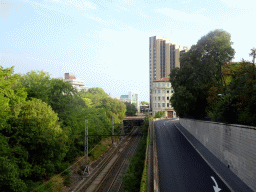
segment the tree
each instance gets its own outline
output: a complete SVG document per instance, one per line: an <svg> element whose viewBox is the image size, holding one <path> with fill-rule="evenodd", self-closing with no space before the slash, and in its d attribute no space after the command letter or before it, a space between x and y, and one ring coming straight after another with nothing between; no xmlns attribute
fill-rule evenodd
<svg viewBox="0 0 256 192"><path fill-rule="evenodd" d="M145 101L141 101L141 105L148 105L149 103Z"/></svg>
<svg viewBox="0 0 256 192"><path fill-rule="evenodd" d="M105 92L102 88L97 87L95 88L89 88L87 91L85 90L80 91L78 94L81 98L85 98L90 99L90 101L88 100L86 101L90 103L91 100L93 106L96 107L100 107L102 106L102 102L104 98L109 98L109 95L106 93Z"/></svg>
<svg viewBox="0 0 256 192"><path fill-rule="evenodd" d="M128 103L130 102L126 102L124 103L126 106L126 114L125 112L126 116L135 116L137 111L137 110L134 104Z"/></svg>
<svg viewBox="0 0 256 192"><path fill-rule="evenodd" d="M13 191L20 192L24 191L26 187L25 183L20 179L20 169L16 162L16 158L14 157L13 153L16 149L11 148L9 144L9 137L7 133L6 128L8 125L8 120L12 117L13 109L16 104L20 102L25 102L27 95L23 88L18 87L18 81L19 75L13 73L14 67L4 69L1 65L0 68L0 125L0 171L1 169L0 182L1 190L5 192L9 191Z"/></svg>
<svg viewBox="0 0 256 192"><path fill-rule="evenodd" d="M11 111L13 107L16 103L23 102L25 102L26 96L27 98L27 94L24 89L25 88L18 87L18 81L19 75L15 74L13 74L14 67L4 69L1 65L0 68L0 116L0 130L3 128L6 123L6 122L11 115Z"/></svg>
<svg viewBox="0 0 256 192"><path fill-rule="evenodd" d="M89 93L96 95L97 94L102 96L109 97L109 96L102 88L96 87L94 88L90 88L86 91Z"/></svg>
<svg viewBox="0 0 256 192"><path fill-rule="evenodd" d="M57 79L51 79L50 81L48 103L56 113L58 113L59 118L64 121L65 126L66 125L65 123L67 119L67 117L71 114L73 110L76 110L76 107L80 106L85 107L85 101L77 95L77 91L69 82L65 82L61 80Z"/></svg>
<svg viewBox="0 0 256 192"><path fill-rule="evenodd" d="M155 118L160 118L164 117L164 112L162 111L158 111L157 113L156 111Z"/></svg>
<svg viewBox="0 0 256 192"><path fill-rule="evenodd" d="M117 124L121 124L123 119L125 116L126 111L126 107L124 103L119 101L118 99L114 99L110 97L102 99L102 103L101 108L104 108L106 111L108 118L112 119L112 116L114 116L116 125Z"/></svg>
<svg viewBox="0 0 256 192"><path fill-rule="evenodd" d="M234 49L230 46L232 45L231 38L230 34L222 30L216 30L210 32L199 40L196 45L193 45L189 51L184 53L180 60L180 69L176 69L171 71L170 77L170 81L174 89L174 94L171 100L171 104L181 117L183 116L200 118L206 116L207 99L208 95L208 91L212 86L216 86L221 87L220 90L225 94L227 87L226 82L223 75L223 67L233 58L234 54Z"/></svg>
<svg viewBox="0 0 256 192"><path fill-rule="evenodd" d="M19 81L26 91L28 93L27 100L31 100L31 98L36 98L40 99L45 102L48 103L48 98L50 95L50 76L48 72L44 72L43 70L39 71L33 71L29 72L25 75L21 75L19 79Z"/></svg>
<svg viewBox="0 0 256 192"><path fill-rule="evenodd" d="M255 58L256 52L256 48L252 48L254 49L251 49L251 53L248 55L253 57L253 65L255 62Z"/></svg>
<svg viewBox="0 0 256 192"><path fill-rule="evenodd" d="M24 180L31 180L36 181L52 176L55 172L55 165L63 160L67 151L68 151L68 146L66 145L68 138L61 128L58 122L58 115L54 112L50 106L38 99L33 99L28 101L24 103L19 103L15 105L14 112L14 116L8 120L8 124L11 125L7 127L6 132L9 139L9 144L12 149L16 159L15 161L19 165L20 177Z"/></svg>

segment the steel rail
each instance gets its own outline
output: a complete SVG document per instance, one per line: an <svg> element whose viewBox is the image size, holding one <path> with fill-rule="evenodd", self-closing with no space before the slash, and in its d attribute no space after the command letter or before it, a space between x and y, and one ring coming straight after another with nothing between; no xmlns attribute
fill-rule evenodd
<svg viewBox="0 0 256 192"><path fill-rule="evenodd" d="M96 192L97 190L98 192L103 183L106 179L109 174L110 174L114 167L117 163L119 159L124 155L121 154L124 154L129 146L130 144L131 143L135 140L137 139L137 137L133 139L130 139L129 141L122 151L118 156L114 163L104 176L103 178L98 185L94 191ZM137 131L137 130L138 129L134 130Z"/></svg>
<svg viewBox="0 0 256 192"><path fill-rule="evenodd" d="M125 157L125 159L122 163L115 176L107 192L109 192L112 188L114 184L117 180L117 177L121 174L119 173L123 170L124 166L128 160L128 164L129 164L129 160L126 158L131 155L132 156L133 156L136 150L136 147L135 147L138 143L139 139L140 141L141 136L137 136L137 140L134 141L132 146L130 146L129 150ZM118 186L117 190L116 191L116 192L120 192L119 191L122 185L122 181Z"/></svg>
<svg viewBox="0 0 256 192"><path fill-rule="evenodd" d="M101 172L104 168L111 160L119 150L121 144L125 143L125 142L130 136L134 132L135 126L134 126L130 133L127 135L125 137L112 152L99 163L94 169L95 170L96 170L87 180L81 181L82 182L78 184L72 192L79 192L85 185L90 185L96 178ZM86 187L88 188L90 186Z"/></svg>

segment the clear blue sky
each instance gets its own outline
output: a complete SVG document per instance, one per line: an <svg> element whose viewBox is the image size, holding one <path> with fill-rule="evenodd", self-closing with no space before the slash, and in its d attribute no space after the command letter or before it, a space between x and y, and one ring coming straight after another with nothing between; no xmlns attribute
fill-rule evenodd
<svg viewBox="0 0 256 192"><path fill-rule="evenodd" d="M32 70L43 70L50 73L52 78L63 77L65 72L73 72L77 78L84 81L86 86L93 87L101 87L114 98L120 98L120 94L126 94L130 91L139 94L139 100L149 101L149 37L157 35L169 38L183 46L191 46L210 31L216 29L223 29L231 34L233 46L236 52L234 61L239 61L243 58L251 61L249 54L251 48L256 47L255 26L256 0L200 0L136 0L94 0L88 1L80 0L1 0L1 53L0 64L5 68L15 66L15 73L26 73Z"/></svg>

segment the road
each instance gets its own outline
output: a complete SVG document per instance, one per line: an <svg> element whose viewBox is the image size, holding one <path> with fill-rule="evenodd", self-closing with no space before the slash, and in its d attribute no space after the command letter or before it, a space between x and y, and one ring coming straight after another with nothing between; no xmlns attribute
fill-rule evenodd
<svg viewBox="0 0 256 192"><path fill-rule="evenodd" d="M158 157L159 171L159 179L160 191L163 192L167 191L171 192L227 192L231 191L226 185L199 154L190 143L183 135L175 125L178 121L165 120L155 121L155 126Z"/></svg>

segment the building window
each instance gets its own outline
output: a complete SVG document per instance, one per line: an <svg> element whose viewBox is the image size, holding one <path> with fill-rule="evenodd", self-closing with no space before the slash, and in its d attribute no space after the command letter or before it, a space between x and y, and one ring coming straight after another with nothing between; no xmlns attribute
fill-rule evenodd
<svg viewBox="0 0 256 192"><path fill-rule="evenodd" d="M162 84L163 88L165 85L163 82Z"/></svg>
<svg viewBox="0 0 256 192"><path fill-rule="evenodd" d="M155 92L156 94L156 89Z"/></svg>
<svg viewBox="0 0 256 192"><path fill-rule="evenodd" d="M165 107L165 103L162 103L162 107Z"/></svg>
<svg viewBox="0 0 256 192"><path fill-rule="evenodd" d="M167 100L169 100L169 97L167 97Z"/></svg>
<svg viewBox="0 0 256 192"><path fill-rule="evenodd" d="M158 83L158 87L160 87L160 83Z"/></svg>
<svg viewBox="0 0 256 192"><path fill-rule="evenodd" d="M156 96L155 99L156 101Z"/></svg>
<svg viewBox="0 0 256 192"><path fill-rule="evenodd" d="M165 100L165 97L162 97L162 100Z"/></svg>
<svg viewBox="0 0 256 192"><path fill-rule="evenodd" d="M167 87L169 87L169 83L167 83Z"/></svg>
<svg viewBox="0 0 256 192"><path fill-rule="evenodd" d="M158 107L160 108L160 103L158 103Z"/></svg>
<svg viewBox="0 0 256 192"><path fill-rule="evenodd" d="M155 102L155 107L157 107L156 103Z"/></svg>
<svg viewBox="0 0 256 192"><path fill-rule="evenodd" d="M159 102L160 101L160 97L158 97Z"/></svg>
<svg viewBox="0 0 256 192"><path fill-rule="evenodd" d="M169 107L169 103L167 103L167 107Z"/></svg>
<svg viewBox="0 0 256 192"><path fill-rule="evenodd" d="M171 90L171 94L172 93L175 91Z"/></svg>
<svg viewBox="0 0 256 192"><path fill-rule="evenodd" d="M167 90L167 93L169 93L169 90Z"/></svg>
<svg viewBox="0 0 256 192"><path fill-rule="evenodd" d="M162 93L165 93L165 90L162 90Z"/></svg>
<svg viewBox="0 0 256 192"><path fill-rule="evenodd" d="M160 93L160 90L158 90L158 93Z"/></svg>

